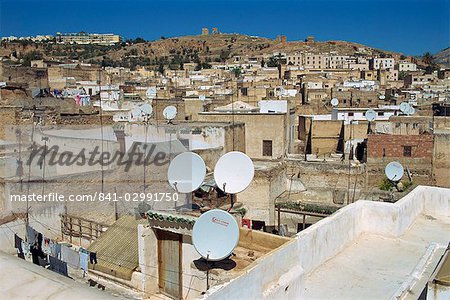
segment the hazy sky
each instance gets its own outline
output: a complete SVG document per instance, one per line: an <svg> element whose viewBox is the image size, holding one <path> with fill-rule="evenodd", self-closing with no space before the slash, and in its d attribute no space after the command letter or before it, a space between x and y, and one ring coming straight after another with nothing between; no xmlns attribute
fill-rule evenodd
<svg viewBox="0 0 450 300"><path fill-rule="evenodd" d="M356 42L383 49L401 52L412 55L418 55L428 51L435 53L449 46L450 36L449 30L450 0L281 0L275 1L259 0L179 0L175 1L163 0L122 0L0 0L0 36L16 35L21 36L62 32L78 32L117 33L126 38L143 37L150 40L157 39L161 36L167 37L199 34L202 27L218 27L221 32L229 33L233 32L274 38L279 34L287 35L288 40L302 40L308 35L314 35L317 40L343 40Z"/></svg>

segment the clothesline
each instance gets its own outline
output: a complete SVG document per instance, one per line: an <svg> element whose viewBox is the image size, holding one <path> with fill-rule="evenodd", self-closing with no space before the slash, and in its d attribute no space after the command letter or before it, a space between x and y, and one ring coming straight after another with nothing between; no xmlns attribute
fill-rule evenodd
<svg viewBox="0 0 450 300"><path fill-rule="evenodd" d="M74 250L71 246L66 243L59 243L45 236L41 233L37 231L31 226L27 225L26 230L27 242L26 242L14 232L14 245L18 253L18 257L25 259L25 255L29 255L31 253L33 263L45 267L49 266L48 268L53 271L68 277L67 264L76 269L81 269L86 273L88 270L88 261L92 264L97 264L97 259L96 252L90 252L84 248L80 247L78 251Z"/></svg>

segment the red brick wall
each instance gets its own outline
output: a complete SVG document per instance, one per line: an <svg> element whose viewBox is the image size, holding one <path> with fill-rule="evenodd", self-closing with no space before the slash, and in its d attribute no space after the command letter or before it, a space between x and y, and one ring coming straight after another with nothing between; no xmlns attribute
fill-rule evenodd
<svg viewBox="0 0 450 300"><path fill-rule="evenodd" d="M367 154L368 158L383 158L383 150L384 148L385 157L390 158L399 158L412 159L417 158L430 159L431 162L433 151L433 135L428 134L416 135L395 135L373 134L368 136ZM403 153L404 149L403 146L412 146L411 157L404 157Z"/></svg>

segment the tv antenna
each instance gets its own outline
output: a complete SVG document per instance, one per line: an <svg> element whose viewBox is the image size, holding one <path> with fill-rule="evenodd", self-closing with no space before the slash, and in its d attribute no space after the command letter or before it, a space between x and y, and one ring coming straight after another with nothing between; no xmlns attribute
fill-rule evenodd
<svg viewBox="0 0 450 300"><path fill-rule="evenodd" d="M213 209L201 215L196 221L193 227L192 237L192 241L195 249L203 258L207 260L207 291L209 288L209 273L210 267L209 263L222 260L230 256L237 245L239 240L239 227L234 217L227 212L219 209Z"/></svg>

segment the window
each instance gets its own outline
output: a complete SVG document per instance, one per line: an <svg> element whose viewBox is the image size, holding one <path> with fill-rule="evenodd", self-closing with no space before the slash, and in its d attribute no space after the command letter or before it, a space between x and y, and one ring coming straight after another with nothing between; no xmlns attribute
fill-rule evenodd
<svg viewBox="0 0 450 300"><path fill-rule="evenodd" d="M378 112L377 115L380 116L384 116L384 112Z"/></svg>
<svg viewBox="0 0 450 300"><path fill-rule="evenodd" d="M406 157L411 157L412 153L412 146L404 146L403 149L403 156Z"/></svg>
<svg viewBox="0 0 450 300"><path fill-rule="evenodd" d="M270 140L263 140L263 156L272 156L272 141Z"/></svg>
<svg viewBox="0 0 450 300"><path fill-rule="evenodd" d="M353 112L349 112L348 114L349 118L350 116L354 116L354 113Z"/></svg>

